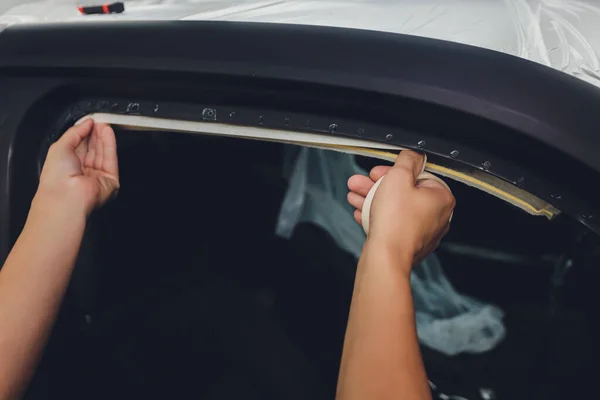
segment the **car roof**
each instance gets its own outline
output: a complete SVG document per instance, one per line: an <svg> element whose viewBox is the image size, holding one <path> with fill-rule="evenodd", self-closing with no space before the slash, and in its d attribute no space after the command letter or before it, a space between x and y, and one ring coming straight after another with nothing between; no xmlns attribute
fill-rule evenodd
<svg viewBox="0 0 600 400"><path fill-rule="evenodd" d="M77 11L77 5L93 5L106 3L99 0L44 0L40 1L6 0L0 6L0 24L71 21L170 20L202 20L258 22L313 25L373 30L414 35L444 40L481 47L517 56L554 68L600 87L600 15L600 7L591 0L482 0L478 1L466 0L443 2L436 0L369 0L298 0L290 1L268 0L226 0L215 2L180 0L161 1L157 0L125 1L125 13L106 15L83 15Z"/></svg>

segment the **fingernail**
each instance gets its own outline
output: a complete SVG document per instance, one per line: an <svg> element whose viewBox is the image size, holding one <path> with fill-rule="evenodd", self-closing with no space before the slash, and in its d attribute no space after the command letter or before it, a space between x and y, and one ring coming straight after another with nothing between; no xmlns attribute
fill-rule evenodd
<svg viewBox="0 0 600 400"><path fill-rule="evenodd" d="M76 122L74 125L78 125L86 123L88 123L88 121L92 121L93 123L93 119L89 117L87 117L83 119Z"/></svg>

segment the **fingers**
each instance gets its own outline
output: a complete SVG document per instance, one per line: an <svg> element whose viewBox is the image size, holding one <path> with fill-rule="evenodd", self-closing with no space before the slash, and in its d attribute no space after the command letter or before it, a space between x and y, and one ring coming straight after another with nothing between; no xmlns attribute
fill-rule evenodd
<svg viewBox="0 0 600 400"><path fill-rule="evenodd" d="M90 137L88 141L88 150L85 156L84 161L84 166L90 168L96 168L95 164L96 162L98 137L97 132L97 128L94 128Z"/></svg>
<svg viewBox="0 0 600 400"><path fill-rule="evenodd" d="M64 146L70 149L74 150L91 134L94 124L94 120L88 119L76 125L67 130L62 136L56 143L56 144L60 146Z"/></svg>
<svg viewBox="0 0 600 400"><path fill-rule="evenodd" d="M76 147L75 152L82 165L84 165L84 163L89 147L90 136L87 137Z"/></svg>
<svg viewBox="0 0 600 400"><path fill-rule="evenodd" d="M362 226L362 212L359 210L355 210L354 213L354 218L358 223L358 224Z"/></svg>
<svg viewBox="0 0 600 400"><path fill-rule="evenodd" d="M387 166L375 166L370 173L370 178L363 175L353 175L348 181L348 187L350 191L347 196L348 203L356 208L359 214L357 221L360 223L360 212L362 209L367 195L375 183L375 182L379 180L388 172L391 167Z"/></svg>
<svg viewBox="0 0 600 400"><path fill-rule="evenodd" d="M365 197L358 194L354 192L349 192L347 196L347 199L350 205L359 210L362 210L365 201Z"/></svg>
<svg viewBox="0 0 600 400"><path fill-rule="evenodd" d="M370 172L370 178L375 182L382 178L389 170L392 167L388 166L375 166Z"/></svg>
<svg viewBox="0 0 600 400"><path fill-rule="evenodd" d="M403 169L410 172L413 178L413 184L415 183L416 179L423 170L423 167L425 160L424 156L416 152L408 150L403 150L405 151L401 151L396 160L394 167L395 168Z"/></svg>
<svg viewBox="0 0 600 400"><path fill-rule="evenodd" d="M116 138L113 130L109 125L102 123L94 125L86 147L86 152L83 159L83 163L85 167L108 173L118 179L118 162L116 146ZM83 142L81 148L86 144Z"/></svg>
<svg viewBox="0 0 600 400"><path fill-rule="evenodd" d="M366 196L376 181L380 180L389 170L392 167L388 166L376 166L371 170L368 178L363 175L355 175L351 177L348 182L348 188L352 191L364 197Z"/></svg>
<svg viewBox="0 0 600 400"><path fill-rule="evenodd" d="M348 188L353 192L363 197L365 197L373 186L375 182L368 177L363 175L354 175L349 178L348 183Z"/></svg>
<svg viewBox="0 0 600 400"><path fill-rule="evenodd" d="M102 161L101 168L110 174L118 177L118 163L116 139L113 128L106 124L98 124L98 131L100 147L102 150Z"/></svg>
<svg viewBox="0 0 600 400"><path fill-rule="evenodd" d="M103 162L104 150L102 140L100 133L105 125L106 124L96 124L93 129L92 136L95 140L94 141L96 156L94 160L94 168L98 170L102 170Z"/></svg>

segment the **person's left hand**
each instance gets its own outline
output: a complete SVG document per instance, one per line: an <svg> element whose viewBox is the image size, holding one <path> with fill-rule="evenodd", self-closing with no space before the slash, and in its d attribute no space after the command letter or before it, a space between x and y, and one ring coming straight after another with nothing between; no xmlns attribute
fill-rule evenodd
<svg viewBox="0 0 600 400"><path fill-rule="evenodd" d="M57 203L62 207L69 207L75 210L82 210L87 217L94 209L103 205L116 194L119 188L119 177L115 135L113 129L107 124L95 124L93 120L88 119L66 131L60 139L51 146L44 164L36 197L41 197L43 202Z"/></svg>

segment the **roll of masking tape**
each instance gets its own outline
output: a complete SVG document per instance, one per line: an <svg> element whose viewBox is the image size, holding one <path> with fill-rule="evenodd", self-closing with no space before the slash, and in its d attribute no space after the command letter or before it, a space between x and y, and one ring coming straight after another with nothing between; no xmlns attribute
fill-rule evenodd
<svg viewBox="0 0 600 400"><path fill-rule="evenodd" d="M370 214L372 203L376 192L384 177L382 177L375 183L366 196L362 211L362 220L361 220L364 231L368 235L369 232ZM440 183L443 186L450 191L451 191L449 187L443 180L436 176L428 172L424 172L425 166L427 162L427 158L424 154L424 160L422 169L416 180L417 182L427 180L433 180ZM449 220L450 222L452 219L452 213Z"/></svg>

